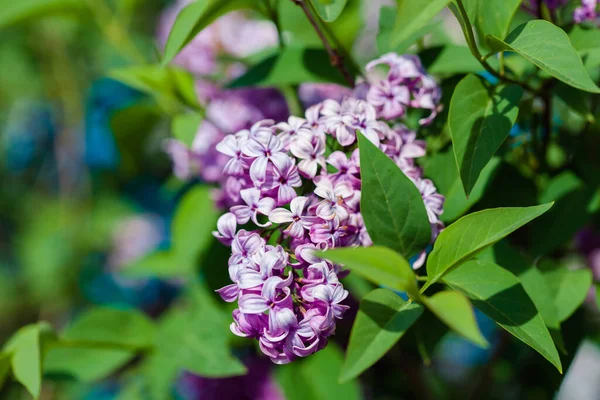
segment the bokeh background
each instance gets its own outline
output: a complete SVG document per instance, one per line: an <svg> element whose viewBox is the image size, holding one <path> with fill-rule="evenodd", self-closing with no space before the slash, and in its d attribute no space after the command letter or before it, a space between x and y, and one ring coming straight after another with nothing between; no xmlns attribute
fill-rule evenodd
<svg viewBox="0 0 600 400"><path fill-rule="evenodd" d="M199 36L175 61L181 72L158 72L151 67L145 80L126 72L157 64L172 21L186 1L142 0L39 1L35 9L20 6L31 1L9 0L0 2L0 342L4 342L20 327L43 319L59 330L91 306L139 310L157 319L178 302L192 279L214 291L227 278L225 249L214 245L189 276L166 271L163 263L147 258L171 247L173 223L180 200L201 180L210 181L211 176L189 176L194 160L179 155L171 137L191 143L198 130L199 119L179 117L194 101L214 103L207 111L223 131L236 131L266 117L285 119L289 111L283 95L269 91L236 91L223 89L223 84L240 75L254 58L277 47L275 26L251 13L238 12L222 18ZM424 351L414 337L408 337L352 387L326 388L313 398L352 398L356 390L369 399L427 398L570 399L600 399L599 314L593 293L565 324L564 349L573 361L563 377L531 350L511 339L484 316L477 314L481 329L494 346L484 351L449 333L433 318L419 325L416 334L438 345ZM311 398L300 388L322 379L334 382L352 321L351 314L340 325L335 344L297 370L278 369L245 342L233 342L234 352L250 368L247 377L209 379L179 370L164 383L169 397L180 399L260 399ZM45 382L42 399L146 399L135 359L116 372L78 371L81 379L73 379L73 371L60 371L49 384ZM359 38L350 45L359 63L376 57L379 7L393 1L351 1L353 13L339 21L344 37ZM589 214L582 230L568 237L559 261L594 270L597 279L600 274L600 236ZM461 43L461 32L451 16L443 14L429 28L429 43ZM343 87L304 84L300 89L302 106L345 94ZM216 219L201 214L189 223L184 236L193 243L197 231L212 231ZM285 40L319 43L307 27L299 22ZM498 187L516 187L524 181L516 171L505 170L499 178ZM0 393L2 399L24 399L28 396L17 384L6 384ZM527 132L515 128L512 143L516 147L528 140ZM356 298L369 289L356 282L349 286ZM208 139L199 139L194 146L212 146ZM188 271L187 265L171 263L172 268ZM295 23L293 11L282 17ZM480 200L495 205L497 197ZM210 167L210 159L199 163Z"/></svg>

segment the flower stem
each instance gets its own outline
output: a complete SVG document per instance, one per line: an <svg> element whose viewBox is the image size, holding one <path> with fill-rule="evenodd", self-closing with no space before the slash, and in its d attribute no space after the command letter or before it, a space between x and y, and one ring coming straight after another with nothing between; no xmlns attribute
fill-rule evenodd
<svg viewBox="0 0 600 400"><path fill-rule="evenodd" d="M458 11L460 18L458 18L470 50L473 55L484 68L488 72L495 77L504 82L518 85L531 92L539 95L540 91L532 87L526 83L517 81L507 77L502 73L498 72L486 61L487 57L482 55L478 49L474 35L472 26L462 0L456 0Z"/></svg>
<svg viewBox="0 0 600 400"><path fill-rule="evenodd" d="M349 85L350 87L354 87L354 79L344 64L344 60L337 50L332 47L308 5L307 5L305 0L291 0L300 6L317 34L329 56L331 65L339 69L345 80Z"/></svg>

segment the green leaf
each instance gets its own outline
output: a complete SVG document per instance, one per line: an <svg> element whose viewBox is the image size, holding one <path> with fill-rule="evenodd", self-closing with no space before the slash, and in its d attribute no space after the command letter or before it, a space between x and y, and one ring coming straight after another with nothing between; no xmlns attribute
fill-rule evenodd
<svg viewBox="0 0 600 400"><path fill-rule="evenodd" d="M347 3L347 0L310 0L312 4L316 10L318 14L321 19L327 22L333 22L339 17Z"/></svg>
<svg viewBox="0 0 600 400"><path fill-rule="evenodd" d="M571 44L568 37L564 31L552 23L542 20L532 20L521 25L511 32L504 42L493 35L486 35L486 42L494 52L513 51L519 54L546 72L565 83L581 90L593 93L600 93L600 89L589 76L578 53Z"/></svg>
<svg viewBox="0 0 600 400"><path fill-rule="evenodd" d="M388 248L380 246L373 246L369 247L345 248L339 248L317 253L320 257L325 258L334 262L334 263L341 264L376 284L385 286L391 289L408 292L413 296L418 296L418 289L416 283L416 277L408 262L399 254Z"/></svg>
<svg viewBox="0 0 600 400"><path fill-rule="evenodd" d="M242 375L248 372L241 362L230 354L228 342L232 337L229 327L231 316L224 313L216 306L205 288L193 285L185 297L185 303L173 308L160 319L157 335L155 349L145 361L143 368L144 374L148 380L150 392L153 398L161 399L169 398L174 382L183 370L208 378L217 378Z"/></svg>
<svg viewBox="0 0 600 400"><path fill-rule="evenodd" d="M583 182L572 172L568 170L552 178L548 183L546 187L540 195L538 200L542 203L545 203L553 201L557 201L572 192L579 189L583 186Z"/></svg>
<svg viewBox="0 0 600 400"><path fill-rule="evenodd" d="M570 109L581 116L587 121L591 123L595 123L595 118L591 110L590 94L577 89L561 82L557 82L553 89L555 95Z"/></svg>
<svg viewBox="0 0 600 400"><path fill-rule="evenodd" d="M194 139L202 122L202 116L196 113L187 113L185 114L181 114L174 117L171 124L171 129L174 137L185 144L189 148L191 148Z"/></svg>
<svg viewBox="0 0 600 400"><path fill-rule="evenodd" d="M46 324L36 324L28 325L18 330L5 345L3 351L11 355L11 363L13 374L16 380L21 383L34 398L38 399L41 393L42 375L42 343L44 335L48 334L49 328Z"/></svg>
<svg viewBox="0 0 600 400"><path fill-rule="evenodd" d="M340 374L340 381L345 382L358 376L385 355L419 317L423 313L423 308L419 303L407 303L395 293L386 289L376 289L368 294L362 299L356 319L353 325L345 361Z"/></svg>
<svg viewBox="0 0 600 400"><path fill-rule="evenodd" d="M476 260L470 260L445 275L444 282L454 289L460 291L470 298L476 307L513 335L537 351L555 366L562 373L561 361L551 336L540 314L518 280L513 274L490 261Z"/></svg>
<svg viewBox="0 0 600 400"><path fill-rule="evenodd" d="M96 342L101 348L110 345L128 347L132 349L139 349L151 347L154 341L155 327L152 321L141 312L134 310L121 310L109 308L92 308L80 316L60 334L61 340L76 342L87 347L93 347Z"/></svg>
<svg viewBox="0 0 600 400"><path fill-rule="evenodd" d="M592 270L585 268L583 269L571 270L564 266L552 265L552 268L543 271L543 275L552 293L552 297L557 311L557 317L560 323L567 320L584 302L593 283L593 279Z"/></svg>
<svg viewBox="0 0 600 400"><path fill-rule="evenodd" d="M448 121L456 161L467 197L475 184L481 172L504 141L508 135L517 118L519 112L518 105L523 93L523 89L516 85L500 86L496 88L491 87L483 78L473 75L467 75L457 86L451 99Z"/></svg>
<svg viewBox="0 0 600 400"><path fill-rule="evenodd" d="M583 27L579 25L575 25L569 34L569 38L572 45L580 54L585 54L591 51L594 51L600 48L600 30L596 29L588 29Z"/></svg>
<svg viewBox="0 0 600 400"><path fill-rule="evenodd" d="M270 86L297 85L305 82L318 83L337 83L343 85L347 85L339 70L331 66L329 56L325 50L317 48L287 47L275 55L271 55L252 67L243 75L231 82L227 87L236 88L250 86Z"/></svg>
<svg viewBox="0 0 600 400"><path fill-rule="evenodd" d="M81 0L20 0L18 1L3 1L0 8L0 29L31 20L36 20L42 17L53 15L76 12L86 10L86 6L85 1Z"/></svg>
<svg viewBox="0 0 600 400"><path fill-rule="evenodd" d="M172 225L172 247L171 249L180 260L189 260L194 261L203 253L211 242L213 237L212 232L215 228L219 213L214 207L210 192L211 188L204 186L197 186L186 193L182 199L175 213Z"/></svg>
<svg viewBox="0 0 600 400"><path fill-rule="evenodd" d="M597 304L597 308L600 309L600 284L596 283L594 287L596 303Z"/></svg>
<svg viewBox="0 0 600 400"><path fill-rule="evenodd" d="M490 345L480 331L476 321L473 309L468 299L458 292L454 291L443 291L435 294L431 297L424 300L425 305L441 320L454 331L482 348L486 348Z"/></svg>
<svg viewBox="0 0 600 400"><path fill-rule="evenodd" d="M370 236L375 244L388 247L408 258L425 248L431 239L431 229L423 201L419 191L412 181L408 178L392 160L360 133L358 133L362 184L361 208L364 221Z"/></svg>
<svg viewBox="0 0 600 400"><path fill-rule="evenodd" d="M489 209L470 214L460 219L442 231L435 243L434 248L428 259L427 264L428 279L421 292L437 281L446 273L463 262L475 256L478 252L495 243L550 209L552 203L537 206Z"/></svg>
<svg viewBox="0 0 600 400"><path fill-rule="evenodd" d="M493 35L500 38L505 38L508 33L512 19L522 3L522 0L485 0L479 2L479 5L477 18L478 25L483 33Z"/></svg>
<svg viewBox="0 0 600 400"><path fill-rule="evenodd" d="M452 150L442 153L438 153L430 156L424 162L424 175L432 179L440 193L445 196L444 209L440 219L446 223L450 223L463 215L482 198L487 188L501 163L500 157L493 157L487 165L482 169L480 176L467 199L458 172L454 155Z"/></svg>
<svg viewBox="0 0 600 400"><path fill-rule="evenodd" d="M427 68L428 72L437 76L441 75L448 76L459 74L472 73L480 72L484 69L479 62L472 56L471 52L467 46L452 45L452 44L443 47L431 65ZM494 64L493 60L490 64Z"/></svg>
<svg viewBox="0 0 600 400"><path fill-rule="evenodd" d="M121 349L78 347L61 347L59 343L58 347L54 347L49 350L44 360L44 373L51 375L68 375L82 382L96 382L109 376L122 367L135 357L135 352Z"/></svg>
<svg viewBox="0 0 600 400"><path fill-rule="evenodd" d="M395 47L415 33L434 18L451 0L428 0L426 3L419 0L404 0L398 4L398 8L396 21L392 36L391 46Z"/></svg>
<svg viewBox="0 0 600 400"><path fill-rule="evenodd" d="M358 400L362 398L358 382L354 380L346 383L338 383L338 378L343 362L343 353L335 343L331 342L324 349L303 360L298 360L286 365L279 366L275 370L275 376L287 400L326 400L333 399ZM302 381L302 385L297 384Z"/></svg>
<svg viewBox="0 0 600 400"><path fill-rule="evenodd" d="M394 29L397 15L397 7L384 6L380 8L379 19L379 29L377 37L377 47L379 55L391 52L395 52L400 54L404 52L410 47L414 45L419 39L436 29L438 25L435 21L428 23L403 40L395 46L391 46L391 39L394 33Z"/></svg>
<svg viewBox="0 0 600 400"><path fill-rule="evenodd" d="M181 10L177 16L165 45L164 55L162 65L165 66L170 63L183 48L200 32L217 18L229 12L240 9L247 8L252 8L256 6L256 0L205 0L191 3Z"/></svg>

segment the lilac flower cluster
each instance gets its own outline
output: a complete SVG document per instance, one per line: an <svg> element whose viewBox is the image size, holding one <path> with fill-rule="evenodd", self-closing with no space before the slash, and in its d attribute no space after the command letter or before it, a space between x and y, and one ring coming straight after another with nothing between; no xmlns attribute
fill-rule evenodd
<svg viewBox="0 0 600 400"><path fill-rule="evenodd" d="M287 363L298 357L303 357L322 349L348 307L342 303L348 294L339 279L343 272L340 266L314 256L314 250L340 247L373 245L360 214L361 184L357 132L361 132L390 157L415 184L422 194L435 238L443 226L439 220L444 200L430 180L424 178L414 159L425 155L425 142L416 139L416 134L396 120L410 107L428 109L435 115L441 93L432 78L425 74L418 59L412 56L405 57L389 54L369 65L387 64L390 68L386 78L372 85L366 100L346 96L341 102L329 99L308 108L303 118L292 116L285 122L275 123L271 120L259 121L251 127L225 137L215 148L228 159L223 168L224 182L222 191L230 210L218 220L216 237L233 251L229 260L229 274L233 283L217 290L225 301L239 303L233 314L232 332L239 336L258 339L260 347L275 363ZM416 264L423 265L425 252ZM387 96L381 88L386 90L397 95ZM431 116L421 123L429 123Z"/></svg>
<svg viewBox="0 0 600 400"><path fill-rule="evenodd" d="M581 23L587 21L594 21L599 18L598 7L599 3L598 0L581 0L581 6L576 8L573 15L574 21L577 23Z"/></svg>

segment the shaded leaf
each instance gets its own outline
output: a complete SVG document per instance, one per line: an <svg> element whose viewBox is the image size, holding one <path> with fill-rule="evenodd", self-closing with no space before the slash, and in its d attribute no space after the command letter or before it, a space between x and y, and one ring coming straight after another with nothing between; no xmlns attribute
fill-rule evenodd
<svg viewBox="0 0 600 400"><path fill-rule="evenodd" d="M550 209L551 203L538 206L488 209L467 215L449 226L440 234L435 243L434 248L427 261L428 280L420 292L422 292L454 267L475 256L478 252L495 243Z"/></svg>
<svg viewBox="0 0 600 400"><path fill-rule="evenodd" d="M0 391L2 388L6 380L9 375L11 366L11 359L9 354L5 353L0 353Z"/></svg>
<svg viewBox="0 0 600 400"><path fill-rule="evenodd" d="M36 20L44 16L84 11L87 7L84 0L20 0L16 1L3 1L0 10L0 29L31 20Z"/></svg>
<svg viewBox="0 0 600 400"><path fill-rule="evenodd" d="M522 3L522 0L485 0L479 2L477 20L480 30L485 34L490 34L500 38L505 38L508 33L512 19Z"/></svg>
<svg viewBox="0 0 600 400"><path fill-rule="evenodd" d="M537 351L555 366L562 373L561 361L551 336L540 314L518 280L513 274L490 261L472 260L466 262L459 267L449 272L444 278L444 282L456 290L460 291L470 298L476 307L513 335Z"/></svg>
<svg viewBox="0 0 600 400"><path fill-rule="evenodd" d="M600 93L600 89L592 80L588 74L578 53L572 46L566 33L555 25L544 20L534 20L525 23L514 29L504 41L492 35L486 35L486 41L489 47L495 52L510 51L516 52L549 74L563 82L578 89L594 93Z"/></svg>
<svg viewBox="0 0 600 400"><path fill-rule="evenodd" d="M323 252L318 253L318 255L339 264L341 264L376 284L381 285L396 290L405 291L413 295L418 296L418 289L416 283L416 277L407 260L397 253L392 250L385 247L377 246L369 247L345 248L338 248Z"/></svg>
<svg viewBox="0 0 600 400"><path fill-rule="evenodd" d="M517 118L519 111L518 107L523 91L519 86L515 85L500 86L496 88L491 87L483 78L473 75L467 75L457 86L451 99L448 121L453 144L453 149L463 185L467 195L471 192L481 172L504 141L508 135Z"/></svg>
<svg viewBox="0 0 600 400"><path fill-rule="evenodd" d="M424 308L419 304L406 302L396 294L386 289L376 289L365 296L362 300L351 334L346 357L340 376L340 381L347 381L356 377L371 366L386 354L420 316Z"/></svg>
<svg viewBox="0 0 600 400"><path fill-rule="evenodd" d="M392 160L360 133L358 133L359 143L362 186L361 193L361 208L364 221L370 236L375 244L385 246L394 250L408 258L425 248L431 239L431 229L421 194L414 184L400 169Z"/></svg>
<svg viewBox="0 0 600 400"><path fill-rule="evenodd" d="M390 52L402 53L417 42L417 40L436 29L438 23L434 22L428 23L394 46L391 46L391 40L393 36L396 21L397 9L396 7L384 6L380 8L379 19L379 29L377 37L377 48L380 55Z"/></svg>
<svg viewBox="0 0 600 400"><path fill-rule="evenodd" d="M584 269L571 270L564 266L555 265L550 262L545 262L540 265L543 270L543 275L551 291L553 300L557 311L557 317L560 323L567 320L584 302L593 283L593 278L592 271L586 268Z"/></svg>
<svg viewBox="0 0 600 400"><path fill-rule="evenodd" d="M441 291L424 300L425 305L441 320L449 327L457 333L481 347L486 348L490 345L480 331L476 321L473 309L468 299L458 292L454 291Z"/></svg>

